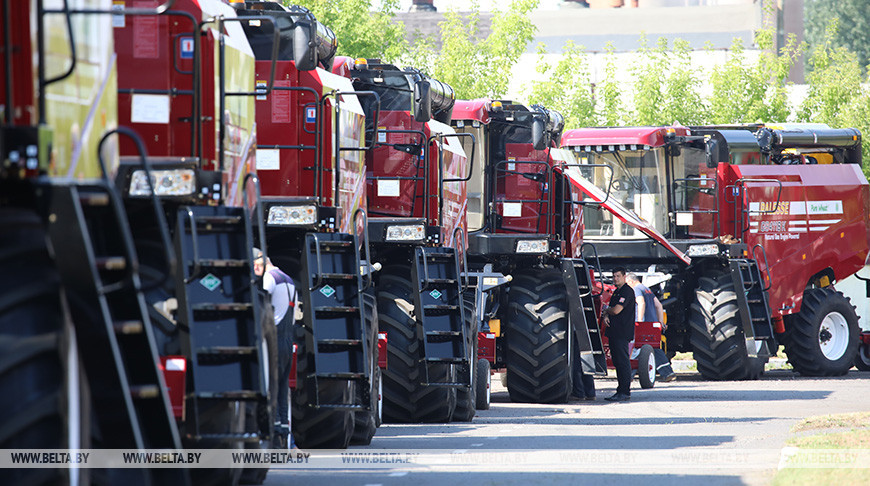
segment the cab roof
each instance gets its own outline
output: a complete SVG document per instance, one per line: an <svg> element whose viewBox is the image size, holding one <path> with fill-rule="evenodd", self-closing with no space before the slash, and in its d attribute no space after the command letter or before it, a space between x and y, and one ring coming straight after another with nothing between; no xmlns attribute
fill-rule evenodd
<svg viewBox="0 0 870 486"><path fill-rule="evenodd" d="M687 127L676 126L672 127L605 127L574 129L566 131L561 137L561 147L604 145L643 145L651 147L656 147L664 145L665 137L669 130L673 130L675 135L680 136L690 135L690 131Z"/></svg>

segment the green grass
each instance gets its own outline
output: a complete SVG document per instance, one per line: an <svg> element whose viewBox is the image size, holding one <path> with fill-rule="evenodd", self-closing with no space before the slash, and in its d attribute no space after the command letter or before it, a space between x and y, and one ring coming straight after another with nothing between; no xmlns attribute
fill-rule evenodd
<svg viewBox="0 0 870 486"><path fill-rule="evenodd" d="M814 435L794 437L787 440L786 446L795 447L802 451L823 450L843 450L870 449L870 412L855 413L809 417L794 426L791 432L802 432L814 430L827 430L841 428L852 428L848 431L829 433L819 433ZM870 484L870 469L867 464L861 463L865 467L847 468L816 468L812 467L802 468L797 467L780 469L772 481L772 486L798 485L815 486L836 486L858 484Z"/></svg>

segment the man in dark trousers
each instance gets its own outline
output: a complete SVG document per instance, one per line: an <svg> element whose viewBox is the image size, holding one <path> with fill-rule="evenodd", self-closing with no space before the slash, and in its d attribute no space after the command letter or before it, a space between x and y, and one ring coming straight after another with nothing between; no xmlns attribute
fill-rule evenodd
<svg viewBox="0 0 870 486"><path fill-rule="evenodd" d="M626 268L618 267L613 270L613 280L617 288L612 295L609 304L604 310L604 321L607 326L605 333L608 338L611 359L617 374L618 386L615 394L605 400L615 402L630 401L630 389L632 374L628 346L634 336L635 318L636 314L635 305L635 295L633 290L626 282Z"/></svg>

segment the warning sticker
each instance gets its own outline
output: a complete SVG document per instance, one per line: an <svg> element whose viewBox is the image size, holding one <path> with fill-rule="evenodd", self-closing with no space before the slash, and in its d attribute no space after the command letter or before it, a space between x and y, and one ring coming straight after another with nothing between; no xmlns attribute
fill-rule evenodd
<svg viewBox="0 0 870 486"><path fill-rule="evenodd" d="M275 90L271 92L272 100L271 105L272 115L271 113L273 123L292 123L291 102L291 93L287 90ZM287 80L273 82L275 87L290 87L292 83L288 80Z"/></svg>
<svg viewBox="0 0 870 486"><path fill-rule="evenodd" d="M190 37L181 37L179 41L179 57L182 59L193 59L194 55L194 39Z"/></svg>
<svg viewBox="0 0 870 486"><path fill-rule="evenodd" d="M134 58L145 59L155 59L159 58L159 50L160 42L158 18L155 16L137 16L133 22L134 26L133 39L133 54ZM138 8L147 9L155 7L155 2L149 1L138 1L133 3L133 8Z"/></svg>
<svg viewBox="0 0 870 486"><path fill-rule="evenodd" d="M122 28L126 27L126 17L123 15L112 15L112 24L114 28ZM113 11L123 11L125 8L125 2L116 0L117 1L113 1L112 8Z"/></svg>

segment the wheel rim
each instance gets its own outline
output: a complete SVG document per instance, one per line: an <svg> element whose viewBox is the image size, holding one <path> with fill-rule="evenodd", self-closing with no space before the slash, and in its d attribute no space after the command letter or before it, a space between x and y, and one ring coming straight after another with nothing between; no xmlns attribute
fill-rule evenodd
<svg viewBox="0 0 870 486"><path fill-rule="evenodd" d="M383 413L383 395L382 388L383 386L382 379L378 379L378 398L377 405L378 423L382 423ZM377 372L380 373L380 371Z"/></svg>
<svg viewBox="0 0 870 486"><path fill-rule="evenodd" d="M654 354L651 352L647 361L647 370L649 378L650 383L655 383L656 377L656 370L655 365Z"/></svg>
<svg viewBox="0 0 870 486"><path fill-rule="evenodd" d="M491 402L491 373L487 375L486 392L486 404L490 404Z"/></svg>
<svg viewBox="0 0 870 486"><path fill-rule="evenodd" d="M825 316L820 325L818 338L821 351L828 360L835 361L841 358L845 353L848 346L849 338L849 326L845 317L838 312L831 312Z"/></svg>
<svg viewBox="0 0 870 486"><path fill-rule="evenodd" d="M866 345L863 345L859 347L858 357L865 365L870 366L870 346Z"/></svg>

